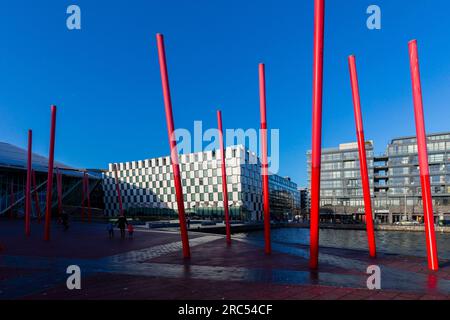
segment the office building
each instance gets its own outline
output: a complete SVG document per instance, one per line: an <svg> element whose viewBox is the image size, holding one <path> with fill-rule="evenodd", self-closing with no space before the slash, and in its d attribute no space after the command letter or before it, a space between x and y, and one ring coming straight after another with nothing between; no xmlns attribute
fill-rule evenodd
<svg viewBox="0 0 450 320"><path fill-rule="evenodd" d="M177 205L170 156L116 164L123 206L130 214L177 216ZM180 167L185 209L188 214L202 218L210 218L219 219L223 218L222 174L221 169L220 151L213 150L204 152L179 155ZM226 147L226 165L229 211L232 219L245 220L262 220L263 207L261 165L257 155L241 146ZM292 216L300 207L300 198L297 185L288 178L284 178L277 175L270 175L269 179L272 219L282 219L286 216ZM105 213L109 215L117 215L119 208L113 166L112 162L104 174L104 191Z"/></svg>
<svg viewBox="0 0 450 320"><path fill-rule="evenodd" d="M366 147L370 186L375 220L380 223L393 223L403 220L410 220L423 221L423 214L420 179L416 138L414 136L394 138L387 147L385 153L378 155L374 155L374 146L373 141L366 142ZM338 217L344 219L349 216L353 219L363 219L364 207L359 165L358 148L356 143L341 144L338 148L328 148L322 150L321 184L321 216L325 219L332 219ZM428 134L428 151L431 188L436 219L440 217L450 216L450 133ZM308 177L310 177L311 152L307 151L307 157Z"/></svg>

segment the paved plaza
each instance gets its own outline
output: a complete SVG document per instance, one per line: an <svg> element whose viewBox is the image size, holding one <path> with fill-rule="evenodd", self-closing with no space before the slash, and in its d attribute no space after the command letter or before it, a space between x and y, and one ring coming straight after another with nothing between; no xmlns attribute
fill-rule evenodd
<svg viewBox="0 0 450 320"><path fill-rule="evenodd" d="M320 247L320 267L317 273L308 270L308 246L273 242L273 255L265 256L262 242L235 235L231 246L227 246L223 236L190 232L191 260L182 259L180 235L174 230L150 230L137 228L133 239L121 239L117 230L113 239L109 239L105 224L72 223L69 231L63 232L61 225L53 224L51 242L43 241L43 224L33 223L31 238L24 238L22 221L1 220L0 228L0 299L181 299L185 300L210 299L342 299L346 300L363 299L450 299L450 261L440 261L440 270L434 273L428 272L426 258L379 253L377 259L369 259L365 251ZM368 290L366 285L367 277L366 270L369 265L378 265L381 269L381 290ZM81 269L81 290L69 290L65 284L69 275L65 272L69 265L78 265Z"/></svg>

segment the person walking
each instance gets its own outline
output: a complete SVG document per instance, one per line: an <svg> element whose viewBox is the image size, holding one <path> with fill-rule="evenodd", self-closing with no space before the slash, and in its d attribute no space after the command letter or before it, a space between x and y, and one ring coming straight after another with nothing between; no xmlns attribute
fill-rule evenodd
<svg viewBox="0 0 450 320"><path fill-rule="evenodd" d="M131 223L129 223L128 226L128 232L130 240L132 237L133 239L134 227L132 223Z"/></svg>
<svg viewBox="0 0 450 320"><path fill-rule="evenodd" d="M125 216L120 216L117 221L116 224L120 230L121 235L121 239L125 239L125 229L128 224L127 220Z"/></svg>
<svg viewBox="0 0 450 320"><path fill-rule="evenodd" d="M111 240L114 236L114 224L111 222L109 222L107 226L107 230L109 235L109 237Z"/></svg>

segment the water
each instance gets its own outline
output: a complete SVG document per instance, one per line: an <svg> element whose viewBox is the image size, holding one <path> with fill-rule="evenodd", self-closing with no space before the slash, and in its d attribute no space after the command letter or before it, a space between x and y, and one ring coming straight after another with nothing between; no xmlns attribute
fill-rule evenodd
<svg viewBox="0 0 450 320"><path fill-rule="evenodd" d="M376 231L376 237L377 251L386 253L407 255L411 256L426 257L426 244L424 232ZM362 250L367 250L367 239L366 232L362 230L342 230L320 229L320 246ZM309 245L309 229L299 228L282 228L271 230L271 237L273 242L288 244L298 244ZM438 251L439 259L450 259L450 234L436 232L436 236ZM257 232L253 232L241 234L240 237L249 239L262 240L264 236L262 230Z"/></svg>

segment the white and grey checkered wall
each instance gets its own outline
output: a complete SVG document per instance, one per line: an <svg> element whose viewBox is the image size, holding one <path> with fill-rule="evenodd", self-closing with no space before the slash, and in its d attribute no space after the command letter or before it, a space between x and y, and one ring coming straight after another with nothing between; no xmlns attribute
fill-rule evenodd
<svg viewBox="0 0 450 320"><path fill-rule="evenodd" d="M138 161L134 161L116 164L123 205L126 210L141 208L145 213L145 208L177 210L176 197L171 164L169 156ZM187 212L202 212L202 214L212 214L223 211L221 159L220 151L208 151L179 156L180 168L185 208ZM226 147L226 165L228 196L231 215L235 218L254 219L262 213L261 165L256 154L248 151L242 146ZM118 201L113 168L113 164L109 164L108 171L104 173L104 191L105 213L109 215L116 215L119 211ZM291 183L294 187L291 191L296 192L296 185Z"/></svg>

